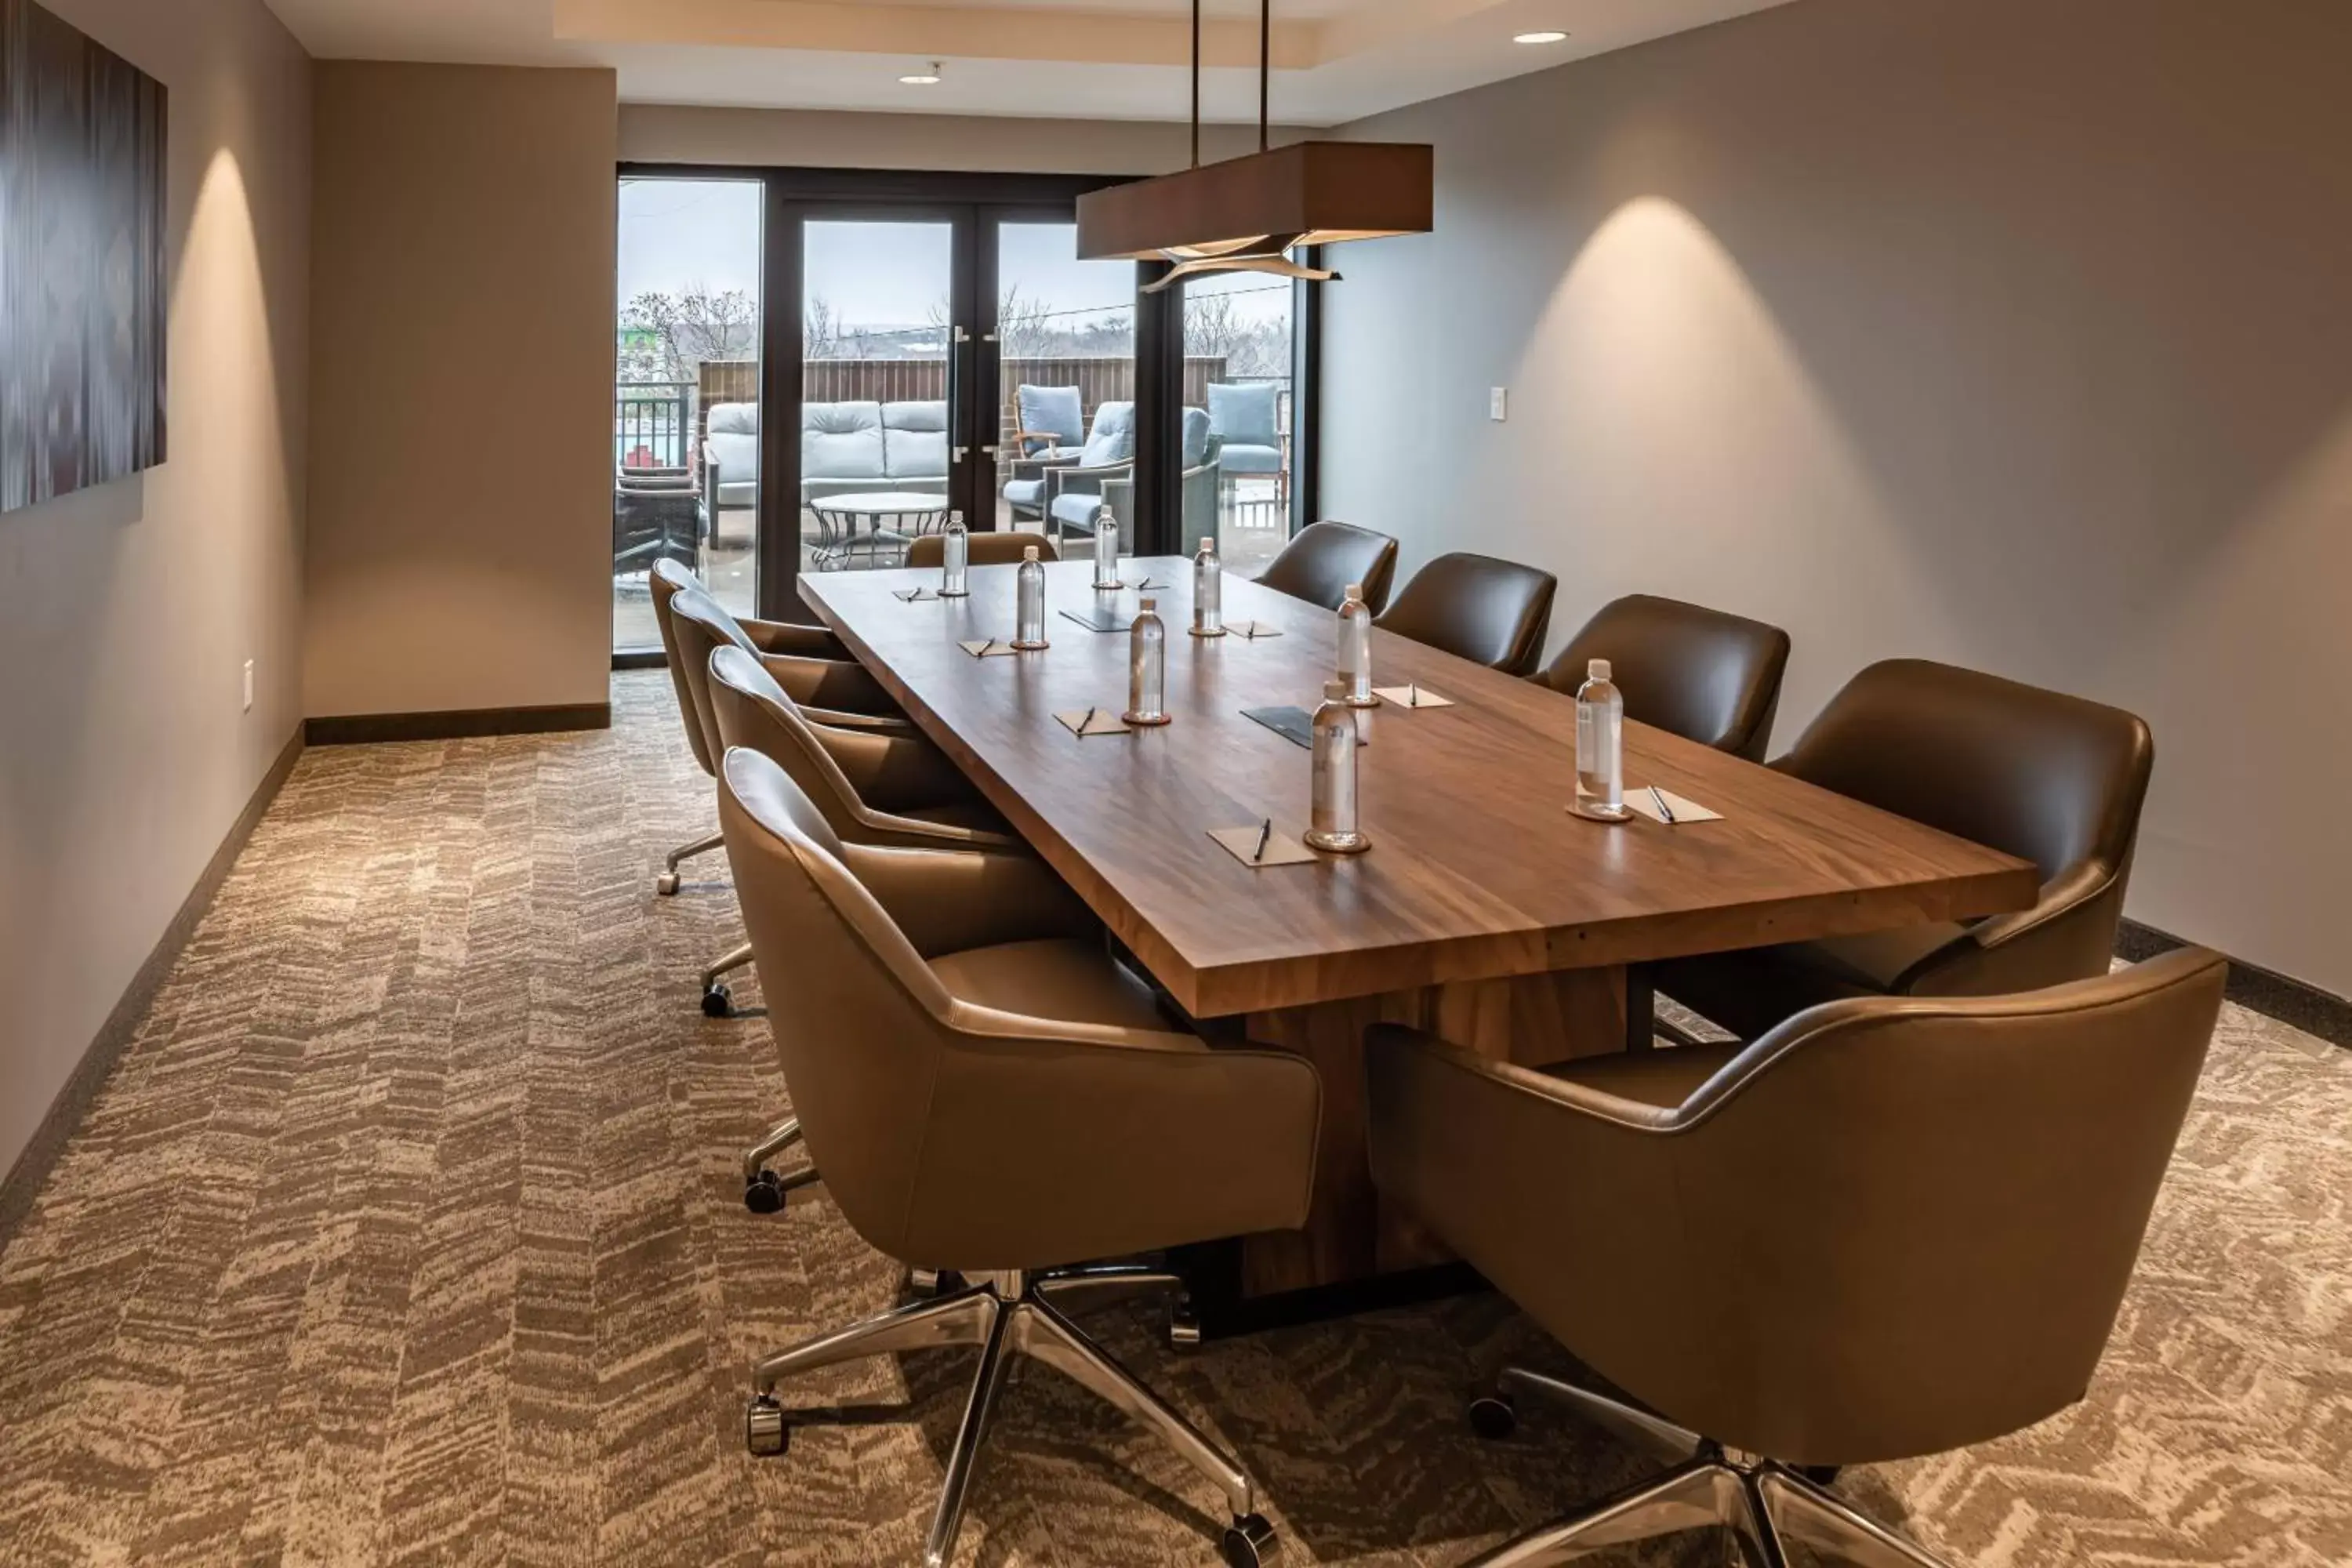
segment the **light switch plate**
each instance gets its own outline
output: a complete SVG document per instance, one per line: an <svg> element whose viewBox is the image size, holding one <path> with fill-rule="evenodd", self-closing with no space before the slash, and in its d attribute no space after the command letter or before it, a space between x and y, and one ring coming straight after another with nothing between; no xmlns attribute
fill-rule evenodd
<svg viewBox="0 0 2352 1568"><path fill-rule="evenodd" d="M1504 387L1490 388L1489 404L1489 417L1493 422L1505 422L1507 416L1507 389Z"/></svg>

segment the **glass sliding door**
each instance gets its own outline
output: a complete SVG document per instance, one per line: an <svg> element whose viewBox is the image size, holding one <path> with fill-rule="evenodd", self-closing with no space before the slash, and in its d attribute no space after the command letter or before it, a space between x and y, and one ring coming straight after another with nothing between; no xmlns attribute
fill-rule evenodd
<svg viewBox="0 0 2352 1568"><path fill-rule="evenodd" d="M968 403L956 383L972 333L969 311L959 311L958 258L961 214L935 217L806 216L802 224L802 346L797 531L800 571L898 566L911 538L944 526L958 470L975 443L957 418Z"/></svg>
<svg viewBox="0 0 2352 1568"><path fill-rule="evenodd" d="M992 247L983 236L983 249L993 262L992 316L984 337L994 347L988 430L982 444L994 457L990 526L1044 532L1064 542L1089 538L1102 514L1118 519L1129 549L1135 539L1134 466L1137 453L1136 266L1130 261L1078 261L1075 223L997 213L990 216Z"/></svg>
<svg viewBox="0 0 2352 1568"><path fill-rule="evenodd" d="M758 178L625 177L620 180L614 421L613 589L614 652L626 655L658 651L646 577L653 562L667 556L698 574L730 609L747 616L756 611L764 191Z"/></svg>
<svg viewBox="0 0 2352 1568"><path fill-rule="evenodd" d="M1186 531L1188 544L1213 525L1229 570L1255 571L1277 552L1292 532L1295 506L1299 398L1294 381L1297 287L1288 280L1248 272L1195 278L1182 286L1183 396L1189 430L1206 426L1215 474L1213 481L1188 481ZM1213 521L1195 514L1190 490L1198 482L1213 494Z"/></svg>

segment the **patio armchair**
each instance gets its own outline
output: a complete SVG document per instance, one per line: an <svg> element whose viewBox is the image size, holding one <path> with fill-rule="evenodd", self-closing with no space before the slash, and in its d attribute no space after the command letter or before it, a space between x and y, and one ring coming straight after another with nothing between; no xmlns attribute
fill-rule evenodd
<svg viewBox="0 0 2352 1568"><path fill-rule="evenodd" d="M1212 429L1222 440L1222 476L1227 487L1237 478L1271 478L1276 479L1277 500L1286 500L1287 470L1284 437L1279 425L1279 388L1272 383L1241 384L1211 383L1206 389Z"/></svg>
<svg viewBox="0 0 2352 1568"><path fill-rule="evenodd" d="M1066 530L1073 528L1091 535L1103 506L1103 487L1108 480L1130 476L1135 459L1135 405L1131 402L1106 402L1097 406L1086 444L1074 463L1045 468L1042 498L1056 549L1062 545Z"/></svg>
<svg viewBox="0 0 2352 1568"><path fill-rule="evenodd" d="M1002 489L1014 520L1045 521L1047 513L1046 476L1049 469L1076 465L1086 442L1080 388L1074 386L1046 387L1024 384L1017 387L1014 406L1016 427L1011 434L1009 459L1013 475Z"/></svg>

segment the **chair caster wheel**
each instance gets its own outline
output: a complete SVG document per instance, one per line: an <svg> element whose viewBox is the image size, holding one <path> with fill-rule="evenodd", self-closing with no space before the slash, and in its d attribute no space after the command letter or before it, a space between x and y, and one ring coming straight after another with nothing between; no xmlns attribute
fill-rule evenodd
<svg viewBox="0 0 2352 1568"><path fill-rule="evenodd" d="M1235 1520L1223 1534L1221 1543L1222 1558L1227 1568L1261 1568L1273 1555L1275 1531L1270 1522L1262 1516L1255 1513Z"/></svg>
<svg viewBox="0 0 2352 1568"><path fill-rule="evenodd" d="M911 1294L921 1299L936 1299L941 1292L941 1277L940 1271L919 1268L909 1268L908 1288Z"/></svg>
<svg viewBox="0 0 2352 1568"><path fill-rule="evenodd" d="M761 1395L753 1397L747 1405L745 1417L745 1440L748 1452L756 1457L772 1457L785 1454L789 1445L789 1430L782 1407L772 1396Z"/></svg>
<svg viewBox="0 0 2352 1568"><path fill-rule="evenodd" d="M1197 1312L1189 1300L1180 1299L1170 1301L1166 1323L1166 1336L1171 1348L1181 1352L1198 1349L1202 1341L1202 1331Z"/></svg>
<svg viewBox="0 0 2352 1568"><path fill-rule="evenodd" d="M1479 1436L1491 1440L1502 1440L1513 1435L1517 1425L1516 1409L1510 1402L1501 1397L1489 1395L1473 1400L1468 1411L1470 1425Z"/></svg>
<svg viewBox="0 0 2352 1568"><path fill-rule="evenodd" d="M747 1181L743 1199L746 1208L753 1214L766 1215L782 1212L786 1207L786 1193L781 1179L773 1171L763 1169Z"/></svg>
<svg viewBox="0 0 2352 1568"><path fill-rule="evenodd" d="M708 1018L723 1019L733 1016L730 993L723 984L708 988L702 996L701 1010Z"/></svg>
<svg viewBox="0 0 2352 1568"><path fill-rule="evenodd" d="M656 891L659 896L673 897L677 894L680 885L680 875L674 871L667 871L658 875L656 879Z"/></svg>

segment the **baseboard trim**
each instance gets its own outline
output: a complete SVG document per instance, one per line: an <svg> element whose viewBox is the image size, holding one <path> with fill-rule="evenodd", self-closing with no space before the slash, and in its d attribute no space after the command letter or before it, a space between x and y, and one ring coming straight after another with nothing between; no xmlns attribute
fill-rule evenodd
<svg viewBox="0 0 2352 1568"><path fill-rule="evenodd" d="M319 717L306 721L305 740L311 746L447 740L541 733L606 730L612 727L612 709L609 702L498 709Z"/></svg>
<svg viewBox="0 0 2352 1568"><path fill-rule="evenodd" d="M2230 961L2227 999L2336 1046L2352 1048L2352 1002L2310 984L2232 957ZM2116 945L2117 955L2135 963L2191 944L2168 932L2126 919L2121 922Z"/></svg>
<svg viewBox="0 0 2352 1568"><path fill-rule="evenodd" d="M288 741L150 953L131 979L29 1141L0 1183L0 1248L5 1247L126 1047L161 986L305 749L305 735L299 729Z"/></svg>

